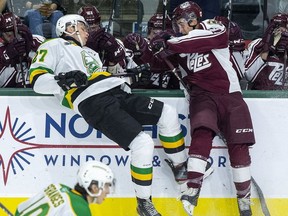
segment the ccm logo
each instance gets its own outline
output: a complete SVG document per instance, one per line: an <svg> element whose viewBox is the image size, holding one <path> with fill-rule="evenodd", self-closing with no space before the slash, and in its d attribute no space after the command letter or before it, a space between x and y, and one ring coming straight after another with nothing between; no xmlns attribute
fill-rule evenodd
<svg viewBox="0 0 288 216"><path fill-rule="evenodd" d="M249 128L244 128L246 129L236 129L236 133L248 133L253 132L253 129Z"/></svg>
<svg viewBox="0 0 288 216"><path fill-rule="evenodd" d="M148 105L148 109L151 109L153 105L154 101L153 97L152 99L151 97L149 104Z"/></svg>

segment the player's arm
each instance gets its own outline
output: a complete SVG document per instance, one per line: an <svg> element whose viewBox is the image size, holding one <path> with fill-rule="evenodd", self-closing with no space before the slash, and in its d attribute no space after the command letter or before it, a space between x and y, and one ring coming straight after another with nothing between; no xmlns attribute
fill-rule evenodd
<svg viewBox="0 0 288 216"><path fill-rule="evenodd" d="M208 23L208 20L200 23L201 29L197 29L190 31L188 35L183 36L179 37L174 37L167 41L168 49L176 53L196 53L210 51L214 49L220 49L228 47L228 36L225 27L220 25L216 23Z"/></svg>
<svg viewBox="0 0 288 216"><path fill-rule="evenodd" d="M265 62L262 57L263 53L262 51L259 51L259 46L261 46L261 39L257 39L253 41L248 45L247 54L247 58L245 62L245 76L248 81L253 81L257 76L263 67L265 67Z"/></svg>
<svg viewBox="0 0 288 216"><path fill-rule="evenodd" d="M59 55L53 50L57 50L57 47L49 47L49 42L46 42L40 46L36 52L36 54L32 60L32 63L29 70L30 82L34 91L41 94L58 94L60 93L60 89L58 84L54 77L54 70L53 66L56 65L55 60L58 57L53 57Z"/></svg>
<svg viewBox="0 0 288 216"><path fill-rule="evenodd" d="M215 49L219 49L223 48L228 47L228 38L226 32L221 32L213 34L210 32L206 30L197 30L197 29L192 31L187 35L180 37L173 38L167 41L168 48L172 51L176 53L193 53L204 52L209 51Z"/></svg>

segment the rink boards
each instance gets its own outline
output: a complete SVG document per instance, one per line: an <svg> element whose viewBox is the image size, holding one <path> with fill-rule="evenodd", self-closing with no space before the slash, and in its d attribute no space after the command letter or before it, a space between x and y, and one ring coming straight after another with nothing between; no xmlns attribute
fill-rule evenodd
<svg viewBox="0 0 288 216"><path fill-rule="evenodd" d="M75 175L80 164L84 161L94 159L99 160L110 165L115 174L117 181L114 193L110 195L102 206L92 205L93 215L137 215L135 210L136 206L130 175L129 163L130 159L130 154L117 146L98 131L94 130L85 123L81 117L70 110L60 106L58 101L53 96L39 96L34 94L26 96L0 96L1 103L0 122L0 132L1 180L0 200L10 211L14 212L18 203L33 195L51 182L60 182L73 187L75 183ZM251 148L252 164L251 168L252 174L264 193L271 215L278 216L288 215L288 172L286 168L288 148L287 142L288 108L288 101L286 97L271 98L262 96L245 98L251 112L257 143ZM223 215L232 216L237 214L237 209L234 186L231 180L231 173L226 146L219 138L215 138L210 160L215 171L212 175L204 181L200 197L199 205L195 211L195 215ZM153 200L157 208L163 215L180 216L185 214L177 197L179 196L179 186L174 182L172 174L164 161L165 156L157 138L157 127L149 125L143 129L152 136L155 142L155 150L153 160L154 169L153 184ZM185 98L160 94L152 96L176 107L185 137L187 148L190 142L189 127L189 121L187 113L188 104ZM257 193L252 186L253 203L252 208L254 215L262 215Z"/></svg>

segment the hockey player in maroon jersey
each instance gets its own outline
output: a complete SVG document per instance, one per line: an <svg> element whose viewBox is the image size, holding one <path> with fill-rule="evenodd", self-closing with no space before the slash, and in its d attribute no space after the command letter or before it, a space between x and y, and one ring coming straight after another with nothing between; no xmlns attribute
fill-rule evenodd
<svg viewBox="0 0 288 216"><path fill-rule="evenodd" d="M78 14L84 17L89 26L89 37L86 46L92 49L98 53L103 62L103 66L107 68L107 71L114 74L119 73L123 73L124 69L126 65L125 58L125 54L124 47L119 40L118 40L112 35L103 28L101 24L101 17L100 13L96 7L91 5L86 5L88 6L83 6L78 10Z"/></svg>
<svg viewBox="0 0 288 216"><path fill-rule="evenodd" d="M44 39L42 36L32 36L32 35L28 27L22 23L19 17L10 12L8 12L0 15L0 38L3 40L0 43L0 69L1 67L0 76L0 87L11 87L15 88L29 87L28 68L30 66L31 58L31 52L35 51ZM14 18L15 20L16 27L14 27ZM17 30L17 35L15 35L15 30ZM22 66L20 66L20 62L22 62Z"/></svg>
<svg viewBox="0 0 288 216"><path fill-rule="evenodd" d="M201 8L195 3L191 1L186 1L173 10L172 20L175 31L183 35L179 37L172 37L167 40L168 36L156 37L149 43L156 57L161 58L172 57L177 60L180 66L184 69L187 74L184 78L185 84L190 95L189 102L191 133L192 139L189 149L189 155L187 167L188 175L187 189L182 194L180 199L187 214L191 216L197 203L200 192L206 165L209 157L212 146L212 141L215 136L221 137L227 145L232 171L233 181L236 189L239 212L241 216L248 216L252 215L250 204L250 197L251 179L250 168L251 160L249 151L249 147L255 143L253 127L248 107L243 98L236 72L233 68L230 58L228 34L225 27L214 20L205 20L201 22L202 12Z"/></svg>
<svg viewBox="0 0 288 216"><path fill-rule="evenodd" d="M288 14L276 14L271 20L267 28L266 29L263 37L253 40L248 46L248 56L245 64L246 70L246 77L249 82L251 90L287 90L288 86L287 77L288 79L287 70L287 60L288 38Z"/></svg>

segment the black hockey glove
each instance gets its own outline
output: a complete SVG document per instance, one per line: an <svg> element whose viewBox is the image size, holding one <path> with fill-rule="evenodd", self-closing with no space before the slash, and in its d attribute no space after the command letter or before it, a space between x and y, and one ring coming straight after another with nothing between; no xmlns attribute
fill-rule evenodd
<svg viewBox="0 0 288 216"><path fill-rule="evenodd" d="M138 66L134 68L128 69L126 71L127 73L131 73L135 74L136 80L135 78L135 82L136 82L142 85L147 85L150 81L151 76L150 65L147 63Z"/></svg>
<svg viewBox="0 0 288 216"><path fill-rule="evenodd" d="M72 88L77 88L87 86L88 82L87 75L83 72L78 70L74 70L66 73L60 73L53 78L56 80L58 80L57 84L65 91L67 91L71 89Z"/></svg>

